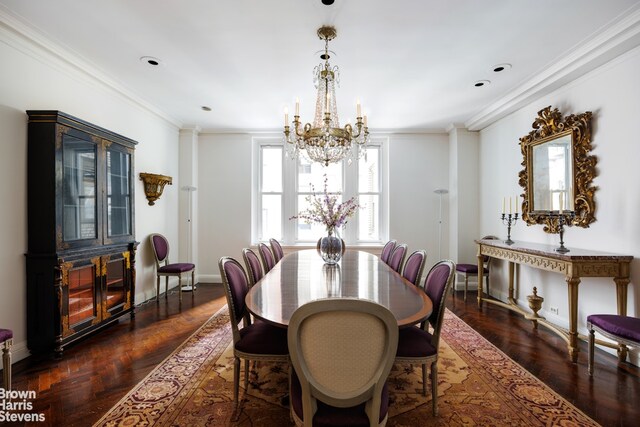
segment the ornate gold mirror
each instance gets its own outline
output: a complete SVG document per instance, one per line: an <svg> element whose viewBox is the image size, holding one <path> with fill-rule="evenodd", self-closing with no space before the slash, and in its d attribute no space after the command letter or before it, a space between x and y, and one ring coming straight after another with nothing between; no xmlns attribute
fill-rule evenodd
<svg viewBox="0 0 640 427"><path fill-rule="evenodd" d="M559 233L560 223L587 228L595 220L594 213L595 209L594 194L597 188L591 184L596 174L596 156L590 155L591 147L591 112L568 116L564 118L557 108L553 109L549 106L540 111L532 126L534 130L519 140L523 159L522 165L524 169L519 173L519 183L524 189L522 209L522 218L528 225L537 224L545 224L544 231L548 233Z"/></svg>

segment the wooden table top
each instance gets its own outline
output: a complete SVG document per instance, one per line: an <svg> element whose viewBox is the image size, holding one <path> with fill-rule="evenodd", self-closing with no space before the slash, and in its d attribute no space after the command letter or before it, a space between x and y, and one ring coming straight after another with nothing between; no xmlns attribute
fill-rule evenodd
<svg viewBox="0 0 640 427"><path fill-rule="evenodd" d="M367 252L348 249L339 263L332 266L325 264L315 250L302 250L287 255L250 290L245 299L249 311L257 317L278 326L286 327L294 311L306 303L323 298L353 298L364 299L376 302L388 308L395 316L400 327L413 325L427 318L431 313L433 308L431 300L424 292L402 277L376 256Z"/></svg>

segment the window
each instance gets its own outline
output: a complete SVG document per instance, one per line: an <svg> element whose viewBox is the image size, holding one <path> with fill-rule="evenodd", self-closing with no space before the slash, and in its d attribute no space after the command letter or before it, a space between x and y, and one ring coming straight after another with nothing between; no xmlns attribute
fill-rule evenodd
<svg viewBox="0 0 640 427"><path fill-rule="evenodd" d="M349 166L343 162L331 164L327 167L300 157L294 161L287 157L280 137L254 138L254 158L257 172L254 176L252 237L254 242L275 238L287 244L298 244L313 243L326 232L322 224L308 224L290 218L308 207L307 197L315 191L317 195L324 191L324 178L326 174L329 194L340 194L339 200L345 200L356 195L361 208L340 231L340 236L349 244L381 243L386 240L386 203L384 195L384 144L382 140L370 143L365 156Z"/></svg>

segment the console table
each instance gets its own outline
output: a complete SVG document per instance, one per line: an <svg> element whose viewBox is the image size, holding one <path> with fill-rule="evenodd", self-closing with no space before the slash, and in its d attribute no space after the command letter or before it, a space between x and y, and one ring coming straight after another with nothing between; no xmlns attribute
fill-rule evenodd
<svg viewBox="0 0 640 427"><path fill-rule="evenodd" d="M527 319L533 321L535 327L540 323L559 335L567 342L569 355L572 362L577 362L578 352L577 341L579 337L577 329L578 297L578 287L581 277L611 277L616 284L617 312L621 315L626 315L627 299L627 286L630 281L630 264L634 257L615 254L575 249L567 253L557 253L554 246L550 245L522 242L516 242L510 245L500 240L476 240L478 264L478 307L482 307L482 301L499 305L522 314ZM565 329L553 324L537 314L537 311L529 312L519 306L514 297L514 264L520 264L543 270L564 274L568 289L569 330ZM485 256L508 261L508 303L483 297L483 285L484 261ZM626 359L627 347L621 347L618 356L621 360ZM617 348L615 345L599 340L599 344Z"/></svg>

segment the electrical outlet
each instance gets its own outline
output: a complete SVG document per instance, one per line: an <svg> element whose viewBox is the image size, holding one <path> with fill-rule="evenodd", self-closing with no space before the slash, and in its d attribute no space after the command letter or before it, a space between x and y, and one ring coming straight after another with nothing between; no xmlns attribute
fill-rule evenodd
<svg viewBox="0 0 640 427"><path fill-rule="evenodd" d="M559 313L558 307L550 307L550 311L553 315L554 314L558 315Z"/></svg>

